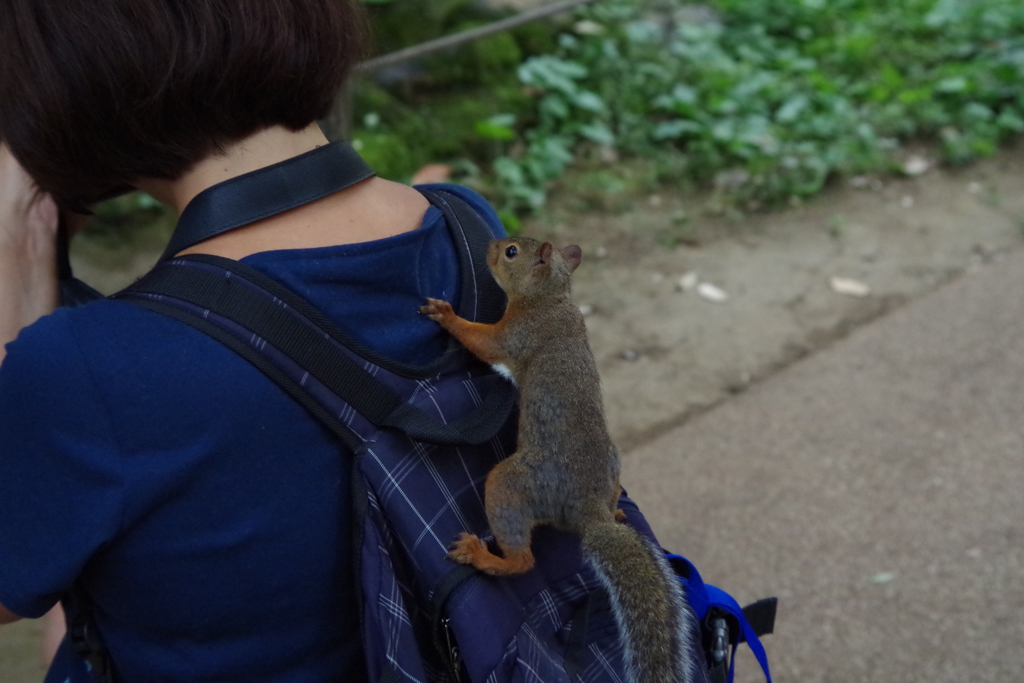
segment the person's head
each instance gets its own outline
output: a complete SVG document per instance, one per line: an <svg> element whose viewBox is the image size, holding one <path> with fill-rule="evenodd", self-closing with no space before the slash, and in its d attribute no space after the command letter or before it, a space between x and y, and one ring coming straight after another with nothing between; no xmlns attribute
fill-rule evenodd
<svg viewBox="0 0 1024 683"><path fill-rule="evenodd" d="M0 0L0 135L41 188L71 204L85 204L111 194L142 178L177 179L203 158L262 129L278 125L297 131L328 114L351 67L360 59L365 45L365 24L359 0Z"/></svg>

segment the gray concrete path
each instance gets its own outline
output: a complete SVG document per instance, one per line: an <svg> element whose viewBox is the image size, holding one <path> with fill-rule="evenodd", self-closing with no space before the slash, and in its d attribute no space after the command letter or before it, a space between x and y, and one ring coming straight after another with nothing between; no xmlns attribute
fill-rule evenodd
<svg viewBox="0 0 1024 683"><path fill-rule="evenodd" d="M1024 682L1024 287L1024 251L1017 251L866 327L662 437L624 455L623 483L645 511L665 546L691 557L707 581L731 591L742 603L773 594L781 598L776 633L765 640L777 682ZM741 657L739 681L758 681L759 669L751 656Z"/></svg>

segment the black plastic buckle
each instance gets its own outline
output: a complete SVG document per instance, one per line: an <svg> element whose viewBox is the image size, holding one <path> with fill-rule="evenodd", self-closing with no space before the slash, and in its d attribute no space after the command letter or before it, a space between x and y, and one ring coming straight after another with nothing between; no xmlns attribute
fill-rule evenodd
<svg viewBox="0 0 1024 683"><path fill-rule="evenodd" d="M729 644L729 630L725 619L717 618L712 621L711 626L711 635L710 660L709 664L716 666L725 662L728 656Z"/></svg>
<svg viewBox="0 0 1024 683"><path fill-rule="evenodd" d="M728 679L728 673L730 661L730 650L733 644L731 639L729 622L721 611L712 608L707 615L703 625L703 640L707 665L709 683L726 683Z"/></svg>

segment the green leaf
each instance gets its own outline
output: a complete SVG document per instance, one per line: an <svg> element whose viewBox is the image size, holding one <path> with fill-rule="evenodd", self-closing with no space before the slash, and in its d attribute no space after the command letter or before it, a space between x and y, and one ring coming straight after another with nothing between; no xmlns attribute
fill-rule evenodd
<svg viewBox="0 0 1024 683"><path fill-rule="evenodd" d="M498 212L498 216L505 228L507 233L512 236L517 235L522 231L522 222L513 210L505 209Z"/></svg>
<svg viewBox="0 0 1024 683"><path fill-rule="evenodd" d="M651 135L655 140L676 139L688 133L700 133L704 127L693 121L682 119L678 119L670 121L662 122L656 125Z"/></svg>
<svg viewBox="0 0 1024 683"><path fill-rule="evenodd" d="M775 115L776 122L784 123L791 123L797 119L810 103L809 97L801 93L791 98L778 109Z"/></svg>
<svg viewBox="0 0 1024 683"><path fill-rule="evenodd" d="M598 113L605 111L605 104L601 97L594 93L589 91L584 91L577 94L573 99L573 103L582 109L593 112Z"/></svg>
<svg viewBox="0 0 1024 683"><path fill-rule="evenodd" d="M558 91L564 94L571 95L575 94L578 88L576 82L589 74L587 68L576 62L565 60L552 56L531 57L519 67L518 74L520 81L525 84Z"/></svg>
<svg viewBox="0 0 1024 683"><path fill-rule="evenodd" d="M606 147L613 147L615 144L615 136L605 123L593 123L582 126L579 131L582 136L596 143Z"/></svg>
<svg viewBox="0 0 1024 683"><path fill-rule="evenodd" d="M1010 130L1016 132L1024 132L1024 119L1015 110L1008 108L1001 112L996 122L998 126L1006 130Z"/></svg>
<svg viewBox="0 0 1024 683"><path fill-rule="evenodd" d="M136 196L136 202L138 207L143 210L153 210L161 207L160 203L150 195L143 192L138 192Z"/></svg>
<svg viewBox="0 0 1024 683"><path fill-rule="evenodd" d="M962 76L953 76L941 80L935 87L936 91L946 93L956 93L965 91L968 86L968 80Z"/></svg>
<svg viewBox="0 0 1024 683"><path fill-rule="evenodd" d="M671 96L674 101L681 104L692 105L697 103L698 99L698 92L692 87L680 84L675 86L672 91Z"/></svg>
<svg viewBox="0 0 1024 683"><path fill-rule="evenodd" d="M540 106L541 112L557 119L569 119L570 111L568 104L563 97L556 94L549 94L542 99Z"/></svg>
<svg viewBox="0 0 1024 683"><path fill-rule="evenodd" d="M937 28L958 22L962 19L965 12L965 8L961 0L938 0L929 13L925 16L924 21L925 25L932 28Z"/></svg>
<svg viewBox="0 0 1024 683"><path fill-rule="evenodd" d="M968 118L979 121L988 121L994 118L995 115L991 108L979 102L969 102L964 108L964 113Z"/></svg>
<svg viewBox="0 0 1024 683"><path fill-rule="evenodd" d="M492 168L500 180L506 183L515 186L525 184L525 176L521 166L514 160L508 157L503 156L496 159L493 163Z"/></svg>
<svg viewBox="0 0 1024 683"><path fill-rule="evenodd" d="M476 132L483 137L494 140L503 141L513 140L515 137L515 133L513 129L516 119L515 114L499 114L476 123L475 128Z"/></svg>

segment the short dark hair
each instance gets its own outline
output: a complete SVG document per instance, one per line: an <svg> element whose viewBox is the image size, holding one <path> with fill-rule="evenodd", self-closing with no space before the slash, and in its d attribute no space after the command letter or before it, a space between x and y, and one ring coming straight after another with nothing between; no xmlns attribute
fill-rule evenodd
<svg viewBox="0 0 1024 683"><path fill-rule="evenodd" d="M124 189L139 178L177 179L205 156L265 128L279 124L296 131L327 116L352 66L363 56L367 44L365 16L359 0L0 0L0 135L41 188L73 205L87 203Z"/></svg>

